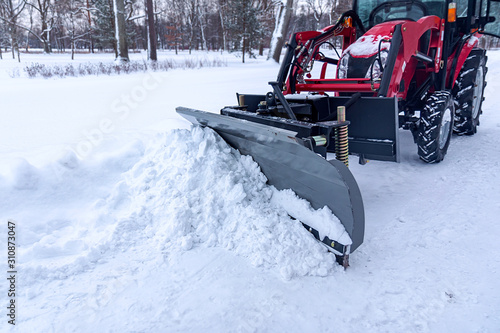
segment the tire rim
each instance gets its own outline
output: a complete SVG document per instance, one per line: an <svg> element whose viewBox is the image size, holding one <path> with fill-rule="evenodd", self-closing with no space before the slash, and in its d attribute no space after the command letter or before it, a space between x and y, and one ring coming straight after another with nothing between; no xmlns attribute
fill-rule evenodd
<svg viewBox="0 0 500 333"><path fill-rule="evenodd" d="M480 65L477 71L473 94L472 111L472 119L476 119L479 114L481 101L482 99L482 95L484 82L483 75L483 66Z"/></svg>
<svg viewBox="0 0 500 333"><path fill-rule="evenodd" d="M440 131L439 138L439 145L440 149L444 148L448 140L447 141L451 127L452 115L451 117L452 112L450 107L447 107L444 112L441 121Z"/></svg>

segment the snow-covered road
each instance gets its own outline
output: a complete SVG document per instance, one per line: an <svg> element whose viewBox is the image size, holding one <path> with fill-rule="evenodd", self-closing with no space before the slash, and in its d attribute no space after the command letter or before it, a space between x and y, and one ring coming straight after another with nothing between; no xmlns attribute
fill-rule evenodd
<svg viewBox="0 0 500 333"><path fill-rule="evenodd" d="M208 130L188 131L190 125L175 114L175 107L180 105L217 112L221 106L235 103L235 92L264 93L268 90L267 82L275 78L278 67L259 58L243 66L231 55L208 55L228 58L228 67L116 76L51 79L10 78L5 72L18 65L6 59L0 61L0 92L2 121L0 125L0 217L6 236L8 218L17 222L18 252L17 331L22 332L208 332L498 332L500 328L500 247L497 242L500 235L500 115L498 111L500 83L493 79L500 75L500 51L490 51L481 125L474 136L453 137L445 161L433 166L419 161L410 132L402 132L401 164L372 161L361 167L354 156L349 164L363 194L366 213L365 243L350 257L351 267L345 271L333 263L334 259L298 225L289 219L251 160L231 151ZM8 303L6 278L1 281L2 304ZM5 314L0 324L1 330L9 327ZM44 61L43 57L35 55L25 61ZM6 237L1 237L0 247L6 248Z"/></svg>

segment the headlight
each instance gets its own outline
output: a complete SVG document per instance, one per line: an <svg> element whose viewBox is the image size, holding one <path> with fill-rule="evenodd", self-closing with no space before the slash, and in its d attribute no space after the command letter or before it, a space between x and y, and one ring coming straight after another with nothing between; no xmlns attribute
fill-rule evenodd
<svg viewBox="0 0 500 333"><path fill-rule="evenodd" d="M341 58L338 63L337 70L338 68L337 78L342 79L343 79L347 78L348 64L350 56L349 53L345 53Z"/></svg>
<svg viewBox="0 0 500 333"><path fill-rule="evenodd" d="M374 62L370 66L365 76L365 78L371 79L375 81L381 79L383 70L385 67L387 62L388 56L389 51L386 49L380 51L379 56L375 57ZM382 64L382 68L381 69L380 62ZM379 63L378 57L380 59Z"/></svg>

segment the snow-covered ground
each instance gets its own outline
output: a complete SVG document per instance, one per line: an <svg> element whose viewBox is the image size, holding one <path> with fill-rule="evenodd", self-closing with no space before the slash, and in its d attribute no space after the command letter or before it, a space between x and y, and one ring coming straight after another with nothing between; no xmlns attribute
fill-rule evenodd
<svg viewBox="0 0 500 333"><path fill-rule="evenodd" d="M0 62L0 199L1 243L4 275L0 284L3 308L0 330L16 329L20 332L320 332L500 332L500 247L498 241L500 234L500 115L498 111L500 83L493 79L500 76L500 51L489 51L486 101L478 133L471 137L454 137L444 162L430 166L419 161L410 132L402 132L402 160L400 164L372 161L363 167L352 157L351 169L361 189L366 211L365 241L350 259L351 267L344 272L333 259L298 223L289 219L280 200L294 201L306 218L314 216L335 220L327 211L310 211L302 201L268 187L253 160L234 152L210 130L193 128L174 112L179 105L217 112L222 106L236 103L235 92L265 93L277 73L278 65L256 58L243 65L235 55L199 53L193 56L225 58L227 67L112 76L91 76L51 80L22 78L22 64L69 61L69 55L23 55L21 65L6 56ZM16 327L7 324L7 220L16 221L17 244ZM111 56L77 56L78 61L112 61ZM20 68L21 78L9 77L15 68ZM161 53L160 58L177 57L170 53ZM139 60L144 54L133 54Z"/></svg>

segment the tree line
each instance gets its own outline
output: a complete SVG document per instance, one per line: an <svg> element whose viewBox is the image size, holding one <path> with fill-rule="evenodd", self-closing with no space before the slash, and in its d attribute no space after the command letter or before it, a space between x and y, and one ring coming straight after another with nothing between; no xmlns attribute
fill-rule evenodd
<svg viewBox="0 0 500 333"><path fill-rule="evenodd" d="M3 51L10 50L13 57L20 58L20 49L29 52L30 48L42 49L46 53L71 51L73 59L75 52L114 52L116 58L127 62L129 50L148 50L148 58L156 60L156 50L206 50L240 52L244 63L245 57L264 54L264 49L270 48L268 56L278 61L282 46L292 31L316 30L335 23L339 15L352 7L352 0L343 1L337 0L0 0L0 59Z"/></svg>
<svg viewBox="0 0 500 333"><path fill-rule="evenodd" d="M351 0L339 5L340 1L330 0L149 0L0 0L0 51L10 49L13 57L19 57L20 49L28 53L31 48L42 49L44 53L72 51L72 58L76 52L94 52L113 51L116 57L126 60L128 56L120 52L120 46L124 51L146 49L152 60L156 58L155 49L174 50L206 50L240 52L244 63L246 56L262 55L265 49L270 47L272 40L278 41L278 48L289 35L291 30L311 30L332 24L340 14L351 6Z"/></svg>

